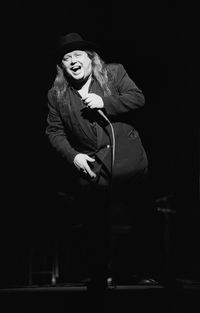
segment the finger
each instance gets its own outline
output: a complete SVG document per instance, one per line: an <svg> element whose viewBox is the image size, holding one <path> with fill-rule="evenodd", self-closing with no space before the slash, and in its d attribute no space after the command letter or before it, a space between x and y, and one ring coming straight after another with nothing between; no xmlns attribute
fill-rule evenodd
<svg viewBox="0 0 200 313"><path fill-rule="evenodd" d="M86 101L90 99L89 95L84 95L83 97L82 95L82 100L85 101Z"/></svg>
<svg viewBox="0 0 200 313"><path fill-rule="evenodd" d="M82 97L82 101L86 104L89 103L89 99L85 98L84 100Z"/></svg>
<svg viewBox="0 0 200 313"><path fill-rule="evenodd" d="M96 177L96 174L91 170L89 166L88 165L85 169L90 176L92 177Z"/></svg>
<svg viewBox="0 0 200 313"><path fill-rule="evenodd" d="M91 178L96 178L96 174L92 171L91 170L87 173L89 174Z"/></svg>
<svg viewBox="0 0 200 313"><path fill-rule="evenodd" d="M90 156L87 155L86 158L86 160L90 162L94 162L95 160L95 159L90 157Z"/></svg>
<svg viewBox="0 0 200 313"><path fill-rule="evenodd" d="M89 107L91 105L91 101L88 99L87 99L83 101L86 106Z"/></svg>
<svg viewBox="0 0 200 313"><path fill-rule="evenodd" d="M89 109L94 109L99 107L97 105L93 103L94 104L91 104L87 105L91 108Z"/></svg>

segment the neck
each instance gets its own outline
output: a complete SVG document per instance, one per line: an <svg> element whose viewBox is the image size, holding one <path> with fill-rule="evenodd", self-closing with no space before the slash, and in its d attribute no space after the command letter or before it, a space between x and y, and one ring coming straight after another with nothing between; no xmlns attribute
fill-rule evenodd
<svg viewBox="0 0 200 313"><path fill-rule="evenodd" d="M89 76L80 80L69 79L70 83L73 87L74 88L77 90L79 90L83 88L83 87L87 87L87 86L89 87L91 80L91 75L89 75Z"/></svg>

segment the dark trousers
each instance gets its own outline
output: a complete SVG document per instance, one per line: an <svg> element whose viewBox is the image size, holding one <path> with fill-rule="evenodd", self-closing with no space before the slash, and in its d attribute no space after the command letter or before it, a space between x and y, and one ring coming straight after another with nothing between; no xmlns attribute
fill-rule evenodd
<svg viewBox="0 0 200 313"><path fill-rule="evenodd" d="M116 225L120 227L114 227L115 230L112 234L112 251L112 264L113 270L116 276L131 276L131 275L148 278L155 276L157 264L156 263L157 259L156 255L157 251L157 223L151 187L151 183L148 172L146 171L126 182L114 184L113 188L111 218L112 225Z"/></svg>
<svg viewBox="0 0 200 313"><path fill-rule="evenodd" d="M102 184L97 185L89 184L82 184L80 196L80 203L85 234L85 247L88 270L88 274L95 281L99 283L105 281L109 274L119 275L120 267L116 260L121 255L122 262L125 269L128 263L130 270L132 266L132 272L142 276L151 275L153 262L152 257L153 251L154 231L151 194L147 171L121 184L118 180L105 188L98 187ZM126 247L126 251L119 251L120 244L119 243L121 234L116 231L113 232L113 226L120 226L115 229L131 228L124 237L125 246L122 239L122 247ZM99 179L105 180L105 176ZM108 268L111 264L111 269ZM102 185L105 186L104 182Z"/></svg>
<svg viewBox="0 0 200 313"><path fill-rule="evenodd" d="M79 199L81 210L82 218L84 229L85 239L85 251L87 270L88 276L95 282L104 284L106 280L107 276L107 268L110 256L110 229L111 225L110 204L110 193L108 187L104 188L100 188L94 184L86 184L82 182L82 186L80 192L80 199Z"/></svg>

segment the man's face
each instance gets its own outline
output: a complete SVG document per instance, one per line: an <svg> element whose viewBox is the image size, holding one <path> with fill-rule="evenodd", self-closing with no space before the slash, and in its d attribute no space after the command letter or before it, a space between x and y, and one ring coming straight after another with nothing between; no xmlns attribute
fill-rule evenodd
<svg viewBox="0 0 200 313"><path fill-rule="evenodd" d="M84 79L90 75L92 70L91 60L86 52L81 50L75 50L73 51L68 53L63 56L62 63L67 73L76 80L80 80Z"/></svg>

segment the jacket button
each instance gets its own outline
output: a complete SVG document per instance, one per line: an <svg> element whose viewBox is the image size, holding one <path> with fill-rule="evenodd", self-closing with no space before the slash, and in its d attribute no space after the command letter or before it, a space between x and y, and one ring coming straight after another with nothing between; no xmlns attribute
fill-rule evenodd
<svg viewBox="0 0 200 313"><path fill-rule="evenodd" d="M109 144L105 147L110 148L110 145Z"/></svg>

